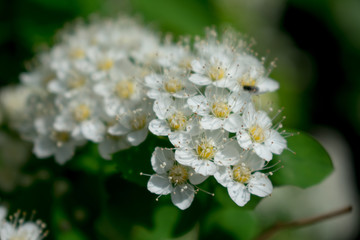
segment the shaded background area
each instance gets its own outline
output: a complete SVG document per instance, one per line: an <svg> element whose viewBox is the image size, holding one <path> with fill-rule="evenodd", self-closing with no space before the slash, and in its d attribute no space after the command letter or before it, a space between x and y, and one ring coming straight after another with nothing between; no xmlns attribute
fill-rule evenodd
<svg viewBox="0 0 360 240"><path fill-rule="evenodd" d="M316 0L257 0L249 1L225 0L221 1L211 0L151 0L108 1L94 0L16 0L10 1L0 0L0 87L18 83L18 75L25 70L25 62L31 59L38 50L52 45L57 29L61 29L66 22L95 13L104 16L116 16L120 13L129 13L143 18L144 22L156 25L160 30L172 32L176 35L187 34L203 34L204 27L212 25L219 26L228 24L256 39L255 50L270 61L277 57L277 66L270 76L280 82L279 95L272 98L276 105L284 108L285 126L300 129L312 133L325 143L331 142L329 148L345 149L346 156L339 154L340 161L334 166L344 166L347 157L350 164L345 173L350 178L349 191L359 189L359 178L350 179L357 174L359 154L358 142L360 130L360 16L360 2L355 0ZM99 229L93 228L93 221L97 221L96 226L102 226L107 224L100 224L105 217L99 216L103 200L98 197L103 192L91 175L79 177L76 167L71 169L63 169L51 161L39 161L31 157L31 164L26 164L24 158L20 156L17 164L10 164L12 169L18 169L16 176L4 176L0 181L15 180L9 185L0 184L0 201L7 200L10 204L10 209L20 208L29 211L37 209L37 216L48 222L58 222L51 218L70 219L61 223L60 229L68 229L75 225L74 237L66 235L64 239L81 239L81 229L88 229L92 237ZM15 135L11 132L13 150L5 145L0 136L2 159L16 159L15 152L19 149L29 152L31 147L18 142ZM126 200L117 195L111 197L112 206L119 204L126 204ZM122 186L115 186L111 178L106 184L110 193ZM124 194L134 194L128 189L138 187L123 183ZM140 208L139 213L127 213L126 216L138 217L149 210ZM81 189L87 196L76 196L77 187L82 188L88 184L89 189ZM287 233L277 239L296 238L296 233ZM61 204L55 204L58 198L66 193L70 192ZM71 209L72 217L64 216L70 212L64 209L66 205L75 206ZM138 188L138 198L142 198L145 192ZM117 229L100 229L104 234ZM154 199L151 194L146 193L146 199ZM2 163L1 168L5 169L9 164ZM323 203L331 205L331 199ZM124 220L123 225L129 224ZM57 213L51 216L50 212Z"/></svg>

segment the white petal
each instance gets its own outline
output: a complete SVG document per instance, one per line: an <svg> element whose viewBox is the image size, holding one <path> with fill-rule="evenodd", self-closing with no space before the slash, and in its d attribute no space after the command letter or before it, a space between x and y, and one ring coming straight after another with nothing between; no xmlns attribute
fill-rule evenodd
<svg viewBox="0 0 360 240"><path fill-rule="evenodd" d="M209 177L207 176L203 176L205 175L198 174L193 170L189 170L190 174L189 175L189 180L191 184L196 185L201 183L207 179Z"/></svg>
<svg viewBox="0 0 360 240"><path fill-rule="evenodd" d="M245 149L248 149L252 147L252 141L250 136L247 131L241 131L241 130L236 134L237 140L238 142L241 147Z"/></svg>
<svg viewBox="0 0 360 240"><path fill-rule="evenodd" d="M93 89L95 93L100 95L101 96L106 97L110 95L111 93L111 88L110 90L109 85L102 82L101 83L95 84L95 87L94 85Z"/></svg>
<svg viewBox="0 0 360 240"><path fill-rule="evenodd" d="M239 93L233 93L229 96L228 101L228 102L231 107L232 112L237 113L242 112L245 108L247 104L251 101L249 93L244 92L239 95Z"/></svg>
<svg viewBox="0 0 360 240"><path fill-rule="evenodd" d="M127 139L132 146L137 146L141 143L144 142L148 134L148 130L145 126L143 129L136 131L131 132L127 135Z"/></svg>
<svg viewBox="0 0 360 240"><path fill-rule="evenodd" d="M192 162L192 166L196 172L202 175L207 176L214 175L218 169L218 166L214 163L208 160L196 160Z"/></svg>
<svg viewBox="0 0 360 240"><path fill-rule="evenodd" d="M223 119L220 119L215 117L211 115L206 115L208 116L203 116L201 120L200 119L200 123L202 127L203 128L209 130L215 130L221 128L223 124Z"/></svg>
<svg viewBox="0 0 360 240"><path fill-rule="evenodd" d="M154 135L161 136L168 136L171 132L171 130L166 120L154 119L149 123L149 129Z"/></svg>
<svg viewBox="0 0 360 240"><path fill-rule="evenodd" d="M258 111L255 116L256 120L256 123L263 128L270 128L272 124L271 120L267 114L266 112L262 111Z"/></svg>
<svg viewBox="0 0 360 240"><path fill-rule="evenodd" d="M87 121L86 121L81 124L81 129L82 133L86 139L90 140L94 142L100 142L103 140L105 132L106 132L106 128L103 122L99 120L95 119Z"/></svg>
<svg viewBox="0 0 360 240"><path fill-rule="evenodd" d="M187 185L176 186L172 192L171 194L171 198L174 205L178 207L179 209L184 210L188 208L191 204L193 202L194 196L194 187L189 184L185 184Z"/></svg>
<svg viewBox="0 0 360 240"><path fill-rule="evenodd" d="M130 130L122 125L123 124L118 123L112 126L108 129L108 133L112 134L110 135L118 136L122 135L127 134Z"/></svg>
<svg viewBox="0 0 360 240"><path fill-rule="evenodd" d="M55 155L55 159L57 163L62 165L63 164L67 161L71 159L74 154L75 148L74 144L70 143L65 143L56 150Z"/></svg>
<svg viewBox="0 0 360 240"><path fill-rule="evenodd" d="M270 151L270 147L267 146L263 144L256 144L258 143L254 144L253 148L257 155L267 161L270 161L272 158L272 152Z"/></svg>
<svg viewBox="0 0 360 240"><path fill-rule="evenodd" d="M61 131L71 131L74 127L74 123L70 116L66 115L60 115L55 118L54 127L56 130Z"/></svg>
<svg viewBox="0 0 360 240"><path fill-rule="evenodd" d="M222 186L227 187L228 185L233 183L231 171L232 171L230 167L220 166L219 165L218 169L214 175L214 177L217 181L217 182L221 184Z"/></svg>
<svg viewBox="0 0 360 240"><path fill-rule="evenodd" d="M173 165L175 161L174 152L170 149L166 149L158 147L156 147L155 150L152 155L151 160L152 167L154 171L160 174L164 174L169 170L170 170Z"/></svg>
<svg viewBox="0 0 360 240"><path fill-rule="evenodd" d="M3 222L0 226L1 226L0 231L0 239L3 239L8 240L12 238L13 237L14 237L16 231L15 230L14 225L9 223L10 222Z"/></svg>
<svg viewBox="0 0 360 240"><path fill-rule="evenodd" d="M170 106L174 104L174 101L169 98L171 97L161 97L155 101L153 105L153 109L155 113L159 119L166 119L167 116L169 111Z"/></svg>
<svg viewBox="0 0 360 240"><path fill-rule="evenodd" d="M276 131L271 129L269 138L265 141L265 143L270 149L274 154L281 154L283 150L287 147L287 143L284 137L283 137Z"/></svg>
<svg viewBox="0 0 360 240"><path fill-rule="evenodd" d="M176 147L187 147L191 140L191 138L190 134L182 132L178 131L180 132L173 132L168 136L171 143Z"/></svg>
<svg viewBox="0 0 360 240"><path fill-rule="evenodd" d="M162 87L162 82L163 82L162 78L163 77L157 74L152 74L145 77L145 85L149 87L154 89L158 89Z"/></svg>
<svg viewBox="0 0 360 240"><path fill-rule="evenodd" d="M279 83L276 81L270 78L262 78L258 80L259 84L257 86L259 89L259 93L270 92L277 91L275 90L279 89Z"/></svg>
<svg viewBox="0 0 360 240"><path fill-rule="evenodd" d="M175 159L181 164L188 166L192 166L193 161L195 161L197 160L197 156L196 155L192 149L180 148L182 149L177 149L175 153Z"/></svg>
<svg viewBox="0 0 360 240"><path fill-rule="evenodd" d="M105 98L104 103L104 107L105 111L109 116L114 117L118 114L119 114L123 113L118 110L120 109L122 104L119 99L112 97L110 98Z"/></svg>
<svg viewBox="0 0 360 240"><path fill-rule="evenodd" d="M210 111L207 100L204 96L199 95L195 95L197 96L190 97L187 102L189 106L193 112L202 116L204 115L208 115L208 114Z"/></svg>
<svg viewBox="0 0 360 240"><path fill-rule="evenodd" d="M233 183L232 185L228 186L228 191L229 195L231 198L237 205L242 207L243 206L250 200L250 194L244 185L240 183Z"/></svg>
<svg viewBox="0 0 360 240"><path fill-rule="evenodd" d="M206 72L205 71L203 67L204 65L204 63L197 60L193 60L191 63L192 69L194 72L202 74Z"/></svg>
<svg viewBox="0 0 360 240"><path fill-rule="evenodd" d="M236 141L231 141L227 143L226 143L224 147L224 148L219 151L216 152L214 160L215 163L221 166L228 166L237 164L241 159L243 155L242 154L243 150L241 150L241 149Z"/></svg>
<svg viewBox="0 0 360 240"><path fill-rule="evenodd" d="M29 240L36 240L40 239L41 231L42 231L38 225L32 222L26 222L18 227L16 236L30 236L29 237L25 239ZM16 237L14 238L17 239Z"/></svg>
<svg viewBox="0 0 360 240"><path fill-rule="evenodd" d="M56 144L47 136L40 136L35 140L34 144L33 153L39 158L46 158L50 156L55 152L56 148Z"/></svg>
<svg viewBox="0 0 360 240"><path fill-rule="evenodd" d="M224 120L223 127L226 131L234 133L238 131L242 128L243 124L242 117L240 115L236 114L231 114L228 118Z"/></svg>
<svg viewBox="0 0 360 240"><path fill-rule="evenodd" d="M152 175L149 180L147 184L147 187L150 192L161 195L166 195L172 192L172 186L167 176L165 175Z"/></svg>
<svg viewBox="0 0 360 240"><path fill-rule="evenodd" d="M263 197L267 196L272 193L273 187L271 182L268 177L264 174L259 172L255 172L251 177L248 184L248 189L250 193L258 196Z"/></svg>
<svg viewBox="0 0 360 240"><path fill-rule="evenodd" d="M195 84L202 86L208 85L212 83L212 81L207 77L201 74L193 73L195 74L191 74L191 77L190 75L189 80Z"/></svg>

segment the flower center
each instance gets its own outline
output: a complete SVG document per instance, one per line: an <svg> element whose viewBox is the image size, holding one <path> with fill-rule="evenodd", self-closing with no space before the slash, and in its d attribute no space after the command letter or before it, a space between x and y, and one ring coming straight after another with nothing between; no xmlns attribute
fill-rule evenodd
<svg viewBox="0 0 360 240"><path fill-rule="evenodd" d="M77 106L74 112L74 117L76 121L81 122L85 120L89 117L91 112L89 107L85 104L81 104Z"/></svg>
<svg viewBox="0 0 360 240"><path fill-rule="evenodd" d="M139 130L144 128L146 124L146 115L144 114L140 115L135 115L131 121L130 124L133 130Z"/></svg>
<svg viewBox="0 0 360 240"><path fill-rule="evenodd" d="M175 93L181 90L183 87L181 83L178 79L173 79L175 78L171 79L165 82L164 85L165 90L170 93Z"/></svg>
<svg viewBox="0 0 360 240"><path fill-rule="evenodd" d="M212 104L212 112L215 117L220 118L227 118L229 115L231 111L231 110L228 104L222 101L218 101Z"/></svg>
<svg viewBox="0 0 360 240"><path fill-rule="evenodd" d="M180 165L174 165L169 171L169 178L172 184L181 185L185 183L188 179L188 172L186 168L184 166Z"/></svg>
<svg viewBox="0 0 360 240"><path fill-rule="evenodd" d="M209 77L212 81L216 81L221 79L223 78L225 74L225 70L221 67L212 66L209 70Z"/></svg>
<svg viewBox="0 0 360 240"><path fill-rule="evenodd" d="M260 143L264 142L265 138L265 134L264 129L258 126L259 125L255 125L251 127L250 126L249 131L250 135L253 141L258 142L256 143Z"/></svg>
<svg viewBox="0 0 360 240"><path fill-rule="evenodd" d="M10 240L26 240L30 238L29 236L30 234L28 236L28 232L24 233L21 234L17 233L18 234L14 236L10 236L9 239Z"/></svg>
<svg viewBox="0 0 360 240"><path fill-rule="evenodd" d="M168 122L172 130L183 130L185 129L187 120L185 116L181 111L174 113L169 119L168 117Z"/></svg>
<svg viewBox="0 0 360 240"><path fill-rule="evenodd" d="M235 166L233 169L233 179L238 182L243 183L247 183L251 175L251 170L248 168L244 166L240 165L241 166Z"/></svg>
<svg viewBox="0 0 360 240"><path fill-rule="evenodd" d="M77 76L79 77L74 77L69 79L68 82L68 86L70 89L74 89L82 87L86 82L86 78L81 76Z"/></svg>
<svg viewBox="0 0 360 240"><path fill-rule="evenodd" d="M79 48L75 48L71 50L69 54L70 58L75 59L81 59L85 57L85 53L83 49Z"/></svg>
<svg viewBox="0 0 360 240"><path fill-rule="evenodd" d="M117 83L115 89L116 93L120 98L124 99L128 99L132 96L135 91L135 84L132 82L127 80L125 81L121 81Z"/></svg>
<svg viewBox="0 0 360 240"><path fill-rule="evenodd" d="M213 144L212 144L208 141L204 139L202 139L201 143L197 145L196 150L197 154L201 159L205 160L209 160L213 158L215 154L215 150Z"/></svg>
<svg viewBox="0 0 360 240"><path fill-rule="evenodd" d="M243 87L255 87L256 83L256 79L252 78L247 75L244 76L239 78L238 80L239 84Z"/></svg>
<svg viewBox="0 0 360 240"><path fill-rule="evenodd" d="M112 68L114 64L113 60L112 60L108 58L104 60L99 62L98 65L98 69L104 71L110 70Z"/></svg>
<svg viewBox="0 0 360 240"><path fill-rule="evenodd" d="M68 142L70 140L70 136L69 132L63 131L54 131L52 135L53 139L58 142L61 143Z"/></svg>

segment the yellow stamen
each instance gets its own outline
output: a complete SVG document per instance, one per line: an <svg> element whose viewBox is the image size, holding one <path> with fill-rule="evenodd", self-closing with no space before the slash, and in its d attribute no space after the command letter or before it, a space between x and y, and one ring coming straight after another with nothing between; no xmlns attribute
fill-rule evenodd
<svg viewBox="0 0 360 240"><path fill-rule="evenodd" d="M183 86L181 82L180 81L180 80L174 78L172 79L171 79L165 82L164 85L165 90L170 93L175 93L181 90L182 90Z"/></svg>
<svg viewBox="0 0 360 240"><path fill-rule="evenodd" d="M201 158L205 160L209 160L213 158L215 154L215 150L213 145L206 140L204 138L199 145L198 145L196 149L197 155Z"/></svg>
<svg viewBox="0 0 360 240"><path fill-rule="evenodd" d="M135 116L134 117L131 121L130 124L133 130L139 130L144 128L146 124L146 115L144 114L143 115L139 115Z"/></svg>
<svg viewBox="0 0 360 240"><path fill-rule="evenodd" d="M69 54L70 58L75 59L81 59L85 57L85 51L83 49L79 48L75 48L71 50Z"/></svg>
<svg viewBox="0 0 360 240"><path fill-rule="evenodd" d="M185 116L181 111L174 113L169 119L168 117L168 122L172 130L184 130L186 126L187 120Z"/></svg>
<svg viewBox="0 0 360 240"><path fill-rule="evenodd" d="M90 116L91 112L89 107L85 104L79 104L75 109L74 113L74 117L76 121L81 122L85 120Z"/></svg>
<svg viewBox="0 0 360 240"><path fill-rule="evenodd" d="M188 179L188 172L186 168L184 166L180 165L175 165L170 169L169 174L169 178L172 184L175 184L180 185L186 183L186 182Z"/></svg>
<svg viewBox="0 0 360 240"><path fill-rule="evenodd" d="M219 101L212 104L212 112L215 117L220 118L227 118L229 115L231 111L231 110L228 104L224 102L220 101Z"/></svg>
<svg viewBox="0 0 360 240"><path fill-rule="evenodd" d="M251 170L248 168L244 166L240 165L241 166L235 166L233 169L233 179L238 182L243 183L247 183L249 181L251 174Z"/></svg>
<svg viewBox="0 0 360 240"><path fill-rule="evenodd" d="M135 91L135 84L132 82L127 80L125 81L121 81L116 84L115 89L116 93L120 98L124 99L128 99L132 96Z"/></svg>
<svg viewBox="0 0 360 240"><path fill-rule="evenodd" d="M209 70L209 76L212 81L217 81L223 78L225 74L225 70L221 67L212 66Z"/></svg>
<svg viewBox="0 0 360 240"><path fill-rule="evenodd" d="M263 128L262 128L257 125L255 125L251 127L250 126L249 131L250 135L253 141L258 142L256 143L261 143L265 141L265 134Z"/></svg>
<svg viewBox="0 0 360 240"><path fill-rule="evenodd" d="M114 64L113 60L109 59L105 59L105 60L99 62L98 65L98 69L103 71L107 71L111 69L112 68Z"/></svg>

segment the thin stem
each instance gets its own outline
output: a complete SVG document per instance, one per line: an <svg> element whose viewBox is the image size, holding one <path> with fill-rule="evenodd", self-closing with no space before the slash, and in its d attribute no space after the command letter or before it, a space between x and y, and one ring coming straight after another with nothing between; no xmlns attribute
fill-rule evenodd
<svg viewBox="0 0 360 240"><path fill-rule="evenodd" d="M255 239L258 240L265 240L269 239L276 233L281 230L296 227L301 227L316 223L325 220L339 216L343 214L348 213L352 211L352 206L347 206L347 207L331 212L321 215L309 218L302 219L289 222L282 223L280 222L275 224Z"/></svg>

